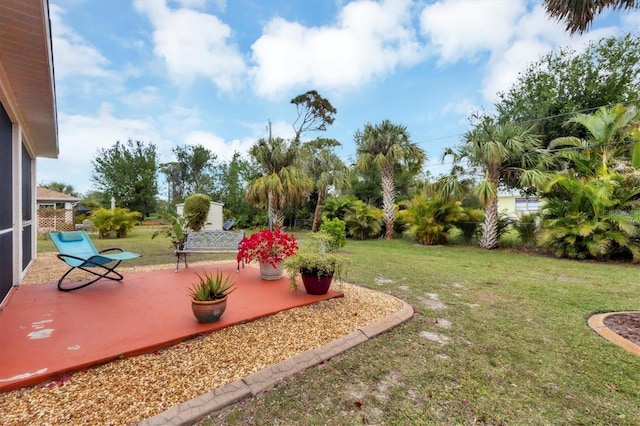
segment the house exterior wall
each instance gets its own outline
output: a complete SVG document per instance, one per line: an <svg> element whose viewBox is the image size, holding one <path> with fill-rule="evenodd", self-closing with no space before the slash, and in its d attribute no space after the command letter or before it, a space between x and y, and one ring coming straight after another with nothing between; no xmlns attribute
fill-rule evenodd
<svg viewBox="0 0 640 426"><path fill-rule="evenodd" d="M515 202L515 196L498 196L498 210L499 214L506 214L511 217L516 217Z"/></svg>
<svg viewBox="0 0 640 426"><path fill-rule="evenodd" d="M207 223L205 227L209 229L222 229L223 223L223 208L224 204L222 203L212 201L210 205L210 209L208 214ZM176 210L179 216L183 216L184 212L184 203L176 204Z"/></svg>
<svg viewBox="0 0 640 426"><path fill-rule="evenodd" d="M517 218L522 215L539 212L541 208L541 201L536 197L527 197L511 195L500 195L498 198L498 212L501 214L505 214L513 218Z"/></svg>
<svg viewBox="0 0 640 426"><path fill-rule="evenodd" d="M37 245L34 220L36 216L36 157L42 156L57 158L58 148L56 107L48 0L22 0L18 1L0 1L0 83L0 249L3 254L0 258L0 308L13 287L20 284L27 270L37 253Z"/></svg>

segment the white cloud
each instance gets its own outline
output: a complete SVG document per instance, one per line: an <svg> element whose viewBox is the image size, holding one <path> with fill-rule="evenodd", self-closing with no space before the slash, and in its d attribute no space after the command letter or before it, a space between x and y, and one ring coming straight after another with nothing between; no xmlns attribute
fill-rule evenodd
<svg viewBox="0 0 640 426"><path fill-rule="evenodd" d="M439 57L441 63L454 63L461 60L475 61L479 53L501 49L507 46L515 31L514 22L525 11L526 2L522 1L486 0L482 1L472 0L442 0L425 7L420 16L421 33L430 38L431 43Z"/></svg>
<svg viewBox="0 0 640 426"><path fill-rule="evenodd" d="M502 91L507 91L518 78L518 74L524 70L526 66L551 50L551 46L533 38L534 39L519 40L514 43L505 51L495 55L489 65L481 90L484 99L490 102L497 100L498 93Z"/></svg>
<svg viewBox="0 0 640 426"><path fill-rule="evenodd" d="M365 0L351 2L342 9L335 25L311 28L279 18L272 19L263 30L263 34L252 46L253 51L255 88L260 95L275 98L283 92L296 87L315 87L321 89L340 89L358 87L373 79L393 72L398 66L418 63L422 57L421 48L411 25L410 2L386 1L379 3Z"/></svg>
<svg viewBox="0 0 640 426"><path fill-rule="evenodd" d="M227 142L222 138L212 133L201 131L193 131L186 136L184 142L189 145L201 145L208 149L217 156L218 161L229 162L232 158L235 151L246 157L248 153L249 148L256 142L256 138L250 137L246 137L241 139L237 139Z"/></svg>
<svg viewBox="0 0 640 426"><path fill-rule="evenodd" d="M109 72L104 68L110 63L97 49L88 43L70 27L63 22L64 10L56 5L51 3L50 8L50 13L52 33L52 44L55 51L54 59L56 79L59 80L75 76L104 77L109 76Z"/></svg>
<svg viewBox="0 0 640 426"><path fill-rule="evenodd" d="M614 27L605 27L589 31L581 35L570 36L564 29L564 25L547 16L542 5L536 5L532 10L522 15L514 24L514 37L507 49L494 49L490 60L487 65L487 72L481 89L484 99L490 102L496 101L498 92L508 90L517 79L519 73L526 69L527 65L536 61L546 54L559 48L569 47L579 52L584 51L590 41L594 41L617 34L618 29Z"/></svg>
<svg viewBox="0 0 640 426"><path fill-rule="evenodd" d="M92 187L91 176L93 169L91 162L99 149L112 147L117 141L126 142L130 139L143 141L147 143L152 142L157 146L161 139L152 122L140 120L118 118L113 115L112 106L108 104L103 104L97 116L75 115L62 112L58 113L60 154L58 159L38 159L38 176L39 182L48 183L54 181L72 184L77 191L84 193Z"/></svg>
<svg viewBox="0 0 640 426"><path fill-rule="evenodd" d="M640 10L633 10L625 13L621 19L621 22L626 33L627 32L637 32L640 27Z"/></svg>
<svg viewBox="0 0 640 426"><path fill-rule="evenodd" d="M242 56L230 41L232 35L231 28L222 22L215 16L188 9L170 10L164 0L152 2L137 0L134 5L138 11L148 16L154 26L153 39L155 45L154 51L157 56L163 59L172 78L181 82L189 82L197 76L202 76L213 81L218 88L223 91L231 91L240 86L241 78L245 75L246 67Z"/></svg>
<svg viewBox="0 0 640 426"><path fill-rule="evenodd" d="M157 87L149 86L145 86L134 92L126 94L121 100L126 104L130 106L137 107L156 105L160 99L160 95Z"/></svg>
<svg viewBox="0 0 640 426"><path fill-rule="evenodd" d="M472 101L468 99L464 99L454 102L450 102L445 105L442 111L445 116L451 114L462 116L462 120L465 121L468 116L475 111L481 110L479 109L481 108Z"/></svg>

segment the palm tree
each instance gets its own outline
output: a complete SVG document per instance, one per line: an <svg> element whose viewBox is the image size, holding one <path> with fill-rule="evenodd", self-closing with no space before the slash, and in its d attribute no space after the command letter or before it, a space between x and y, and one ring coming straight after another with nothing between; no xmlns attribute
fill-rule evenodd
<svg viewBox="0 0 640 426"><path fill-rule="evenodd" d="M466 159L471 166L479 166L484 176L477 188L476 193L485 208L485 216L483 233L480 242L480 246L486 249L496 248L499 242L498 229L499 216L498 211L498 189L501 184L524 187L538 187L548 181L548 174L541 170L548 162L548 156L545 151L541 149L541 139L533 133L533 127L526 127L511 123L501 124L491 117L483 115L473 129L465 134L465 143L456 150L447 149L443 157L451 155L456 164Z"/></svg>
<svg viewBox="0 0 640 426"><path fill-rule="evenodd" d="M342 188L348 187L350 183L349 176L349 172L343 161L332 151L333 147L342 145L338 141L331 139L318 138L315 140L304 144L305 157L304 164L304 168L308 175L315 183L315 189L317 192L317 200L312 223L312 231L315 232L319 229L319 224L323 209L325 199L331 186Z"/></svg>
<svg viewBox="0 0 640 426"><path fill-rule="evenodd" d="M541 235L541 244L553 249L556 255L577 258L591 257L599 259L611 257L612 255L630 253L635 262L640 262L640 191L637 174L637 154L640 137L637 108L617 105L609 108L601 108L591 115L577 114L571 121L581 124L588 130L589 139L583 140L573 137L556 138L550 145L563 168L547 186L549 202L545 208L543 216L544 230Z"/></svg>
<svg viewBox="0 0 640 426"><path fill-rule="evenodd" d="M249 150L250 154L262 170L262 175L248 185L246 195L248 200L260 207L269 209L273 227L277 230L282 228L284 220L283 208L289 203L301 202L306 199L313 187L313 183L299 166L300 158L300 149L297 143L289 144L280 138L265 139L261 138Z"/></svg>
<svg viewBox="0 0 640 426"><path fill-rule="evenodd" d="M575 137L562 137L553 140L549 146L551 150L558 150L555 157L563 162L565 167L569 167L582 175L592 175L596 177L608 173L609 168L616 165L622 159L629 160L634 167L640 167L640 114L635 106L616 105L611 107L601 107L593 114L578 114L568 121L580 124L588 131L589 139L582 139Z"/></svg>
<svg viewBox="0 0 640 426"><path fill-rule="evenodd" d="M393 236L393 226L395 219L395 198L396 194L394 176L394 167L399 164L412 171L419 171L427 158L425 152L416 144L410 141L409 135L405 126L393 124L387 119L376 125L366 124L363 131L358 131L354 137L358 146L357 151L358 158L356 168L363 171L374 170L380 171L383 203L385 230L385 238L390 240Z"/></svg>
<svg viewBox="0 0 640 426"><path fill-rule="evenodd" d="M550 16L566 23L566 30L573 34L577 32L581 34L588 28L595 16L600 13L605 9L609 7L616 9L625 9L640 8L640 1L636 0L544 0L545 6L547 12Z"/></svg>

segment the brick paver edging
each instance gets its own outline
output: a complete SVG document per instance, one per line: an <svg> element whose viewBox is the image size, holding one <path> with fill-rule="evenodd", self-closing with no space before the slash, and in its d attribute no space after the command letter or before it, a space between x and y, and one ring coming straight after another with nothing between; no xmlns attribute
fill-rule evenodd
<svg viewBox="0 0 640 426"><path fill-rule="evenodd" d="M273 365L235 382L230 383L172 408L138 423L138 426L191 425L206 416L244 398L257 395L283 379L312 366L319 364L404 322L410 319L414 313L413 307L398 298L403 307L395 313L379 321L357 330L341 338L320 347L303 352L289 359Z"/></svg>

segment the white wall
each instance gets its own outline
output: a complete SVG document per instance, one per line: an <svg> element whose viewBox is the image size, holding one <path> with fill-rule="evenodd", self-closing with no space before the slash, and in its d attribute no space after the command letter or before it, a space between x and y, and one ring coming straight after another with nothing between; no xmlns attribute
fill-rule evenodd
<svg viewBox="0 0 640 426"><path fill-rule="evenodd" d="M222 229L223 223L223 208L224 204L222 203L212 201L211 203L205 228L210 229ZM184 210L184 203L176 204L176 209L179 216L183 216Z"/></svg>

